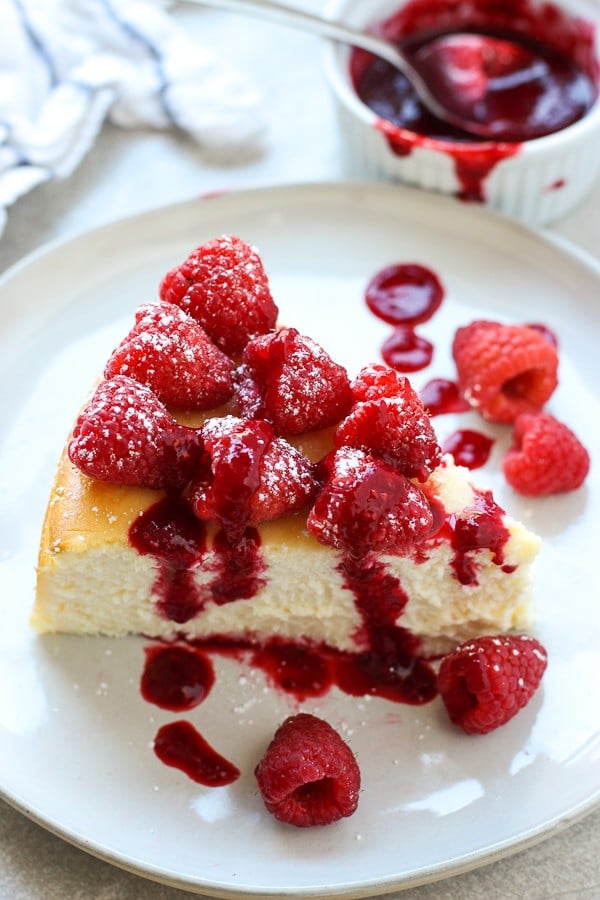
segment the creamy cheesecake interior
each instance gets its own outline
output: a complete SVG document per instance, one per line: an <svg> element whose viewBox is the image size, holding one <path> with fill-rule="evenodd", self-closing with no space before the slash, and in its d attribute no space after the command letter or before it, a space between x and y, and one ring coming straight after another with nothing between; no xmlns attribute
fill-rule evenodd
<svg viewBox="0 0 600 900"><path fill-rule="evenodd" d="M164 495L157 491L112 485L88 478L71 464L65 453L60 462L45 519L39 557L37 592L31 623L38 631L119 636L138 633L150 637L222 638L260 643L275 639L324 645L346 651L366 650L361 614L343 576L341 553L320 543L306 530L306 515L299 513L259 524L262 582L252 596L221 604L208 601L185 621L173 621L161 606L159 589L165 566L154 556L138 552L129 539L131 526ZM471 584L463 584L457 576L455 563L456 553L448 539L436 539L405 555L387 554L378 560L399 583L408 600L397 622L422 640L425 653L436 654L471 636L526 628L531 619L532 568L540 543L538 538L505 513L501 523L508 531L500 565L489 549L470 550L468 555L477 575ZM446 457L422 487L449 519L469 508L478 494L469 482L469 473ZM214 548L215 531L209 528L206 549L198 563L191 567L191 576L199 591L213 580L219 564ZM295 442L310 458L319 459L330 440L331 431L307 436Z"/></svg>

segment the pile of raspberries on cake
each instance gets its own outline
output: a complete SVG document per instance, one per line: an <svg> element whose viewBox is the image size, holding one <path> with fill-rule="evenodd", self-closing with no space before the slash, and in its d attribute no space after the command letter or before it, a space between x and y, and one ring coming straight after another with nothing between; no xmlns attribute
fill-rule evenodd
<svg viewBox="0 0 600 900"><path fill-rule="evenodd" d="M425 408L406 377L382 365L369 365L353 379L319 345L293 328L275 328L278 313L258 251L239 237L225 235L201 245L162 279L159 302L139 307L133 328L109 358L102 381L78 419L68 449L70 460L86 475L104 481L184 493L198 518L216 521L233 538L244 527L309 506L307 526L316 539L353 555L370 550L382 551L421 540L431 528L431 511L420 485L442 461L442 453ZM453 345L459 391L486 420L513 426L513 444L503 460L504 475L515 490L532 497L577 489L587 476L590 456L571 430L543 409L557 385L558 352L546 334L534 327L477 321L457 330ZM329 724L302 712L283 722L255 772L266 807L280 820L300 826L330 823L355 811L361 778L353 752ZM451 721L468 733L483 734L505 723L532 698L546 666L546 651L533 637L505 635L468 641L446 656L441 663L437 685ZM334 449L319 464L312 463L287 440L294 435L332 427ZM363 514L359 528L348 525L347 508L356 516L358 490L383 484L391 502L376 519ZM178 423L171 411L216 409L225 411L195 430ZM236 503L229 497L236 484Z"/></svg>

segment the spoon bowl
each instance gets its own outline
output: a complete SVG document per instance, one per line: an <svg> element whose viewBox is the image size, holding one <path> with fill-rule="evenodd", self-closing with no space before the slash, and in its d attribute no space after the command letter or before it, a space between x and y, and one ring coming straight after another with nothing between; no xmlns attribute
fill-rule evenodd
<svg viewBox="0 0 600 900"><path fill-rule="evenodd" d="M528 140L561 130L582 116L592 101L581 84L574 89L567 80L561 83L561 76L568 76L571 70L567 61L556 57L551 61L523 43L478 33L452 33L425 43L414 55L413 64L426 83L430 92L455 116L455 123L468 122L469 127L462 126L463 130L475 133L476 125L481 124L480 135L495 140Z"/></svg>

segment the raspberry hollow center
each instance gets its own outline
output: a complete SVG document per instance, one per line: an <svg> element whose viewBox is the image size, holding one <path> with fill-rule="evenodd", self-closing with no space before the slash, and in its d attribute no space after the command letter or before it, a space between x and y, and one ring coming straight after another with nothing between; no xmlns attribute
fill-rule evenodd
<svg viewBox="0 0 600 900"><path fill-rule="evenodd" d="M304 783L294 790L291 796L300 806L308 812L313 812L318 808L323 807L327 809L332 806L337 806L336 798L337 792L335 779L331 777L326 776L322 778L311 782Z"/></svg>
<svg viewBox="0 0 600 900"><path fill-rule="evenodd" d="M522 399L536 401L538 390L543 387L543 382L545 378L545 372L541 369L534 368L520 373L504 382L502 386L502 393L508 398L514 400Z"/></svg>

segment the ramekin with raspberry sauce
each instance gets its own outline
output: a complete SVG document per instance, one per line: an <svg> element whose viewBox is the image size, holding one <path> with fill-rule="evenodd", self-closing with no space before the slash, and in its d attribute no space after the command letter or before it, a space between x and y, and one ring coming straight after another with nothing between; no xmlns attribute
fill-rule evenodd
<svg viewBox="0 0 600 900"><path fill-rule="evenodd" d="M350 174L388 178L456 197L466 202L483 203L534 225L550 224L568 213L583 200L600 174L600 9L594 0L503 0L499 3L480 0L331 0L327 11L330 16L372 30L406 46L421 44L437 36L459 31L475 31L521 42L551 61L558 56L573 70L575 82L564 95L566 103L574 103L571 123L556 130L549 121L548 132L538 136L524 117L522 132L503 141L483 141L446 129L419 110L416 98L398 98L391 70L361 51L338 45L326 45L325 70L333 90Z"/></svg>

